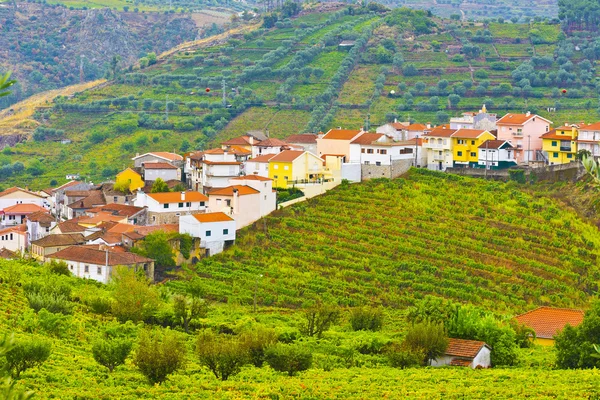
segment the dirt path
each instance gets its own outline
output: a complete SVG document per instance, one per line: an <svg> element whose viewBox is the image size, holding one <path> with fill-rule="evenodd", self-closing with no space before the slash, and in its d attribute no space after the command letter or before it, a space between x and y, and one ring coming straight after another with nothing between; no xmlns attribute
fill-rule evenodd
<svg viewBox="0 0 600 400"><path fill-rule="evenodd" d="M492 41L492 46L495 52L499 59L500 58L501 58L499 53L494 43Z"/></svg>

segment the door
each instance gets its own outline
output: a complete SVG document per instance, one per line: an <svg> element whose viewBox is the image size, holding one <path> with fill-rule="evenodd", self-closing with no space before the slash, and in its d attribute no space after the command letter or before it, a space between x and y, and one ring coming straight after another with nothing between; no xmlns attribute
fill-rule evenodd
<svg viewBox="0 0 600 400"><path fill-rule="evenodd" d="M439 165L439 170L442 171L443 170L442 163L440 160Z"/></svg>

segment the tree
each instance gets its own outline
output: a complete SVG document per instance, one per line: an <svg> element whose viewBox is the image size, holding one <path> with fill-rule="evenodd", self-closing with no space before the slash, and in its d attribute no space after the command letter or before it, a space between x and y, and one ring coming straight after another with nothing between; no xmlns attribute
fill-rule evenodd
<svg viewBox="0 0 600 400"><path fill-rule="evenodd" d="M293 376L298 372L309 369L312 364L312 354L309 350L298 345L277 344L266 351L265 357L268 364L275 370L279 372L286 372L289 376Z"/></svg>
<svg viewBox="0 0 600 400"><path fill-rule="evenodd" d="M48 358L51 352L51 343L37 340L32 341L22 342L18 342L5 354L6 360L6 368L10 371L13 378L19 378L20 374L26 370L43 364Z"/></svg>
<svg viewBox="0 0 600 400"><path fill-rule="evenodd" d="M265 328L258 326L259 327L254 327L250 330L245 332L240 335L240 340L244 347L248 357L248 361L257 367L262 367L265 360L265 356L266 350L277 342L277 337L276 332L272 329Z"/></svg>
<svg viewBox="0 0 600 400"><path fill-rule="evenodd" d="M416 324L408 331L403 343L406 348L413 352L421 352L424 356L423 360L423 365L428 365L432 359L436 359L444 354L448 345L448 339L443 323L431 323L427 322Z"/></svg>
<svg viewBox="0 0 600 400"><path fill-rule="evenodd" d="M208 368L214 374L216 378L225 381L231 376L240 372L242 366L246 363L247 357L243 346L238 339L224 336L218 336L208 329L199 333L196 344L196 350L200 363Z"/></svg>
<svg viewBox="0 0 600 400"><path fill-rule="evenodd" d="M191 298L181 295L176 295L173 300L173 308L175 317L180 323L187 334L189 331L189 323L196 318L205 318L208 313L208 306L205 300L195 297Z"/></svg>
<svg viewBox="0 0 600 400"><path fill-rule="evenodd" d="M8 371L4 368L0 368L0 397L7 400L31 400L34 396L34 392L30 391L26 392L22 392L15 389L15 383L11 378ZM8 352L12 350L15 346L15 342L12 336L8 337L5 333L4 337L0 337L0 358L4 358Z"/></svg>
<svg viewBox="0 0 600 400"><path fill-rule="evenodd" d="M372 308L368 308L356 308L351 312L350 319L351 326L354 331L367 330L373 331L377 331L381 329L383 322L383 314L380 309Z"/></svg>
<svg viewBox="0 0 600 400"><path fill-rule="evenodd" d="M152 383L161 383L172 373L183 367L185 361L186 351L185 342L180 338L178 334L172 331L155 329L156 330L145 330L141 332L136 353L133 362L148 379Z"/></svg>
<svg viewBox="0 0 600 400"><path fill-rule="evenodd" d="M448 96L448 100L449 102L451 107L456 107L459 103L461 101L461 97L459 95L455 94L451 94Z"/></svg>
<svg viewBox="0 0 600 400"><path fill-rule="evenodd" d="M395 54L394 54L392 62L393 67L395 68L398 73L402 68L404 64L404 59L401 53L399 52Z"/></svg>
<svg viewBox="0 0 600 400"><path fill-rule="evenodd" d="M144 276L136 274L133 270L126 267L117 267L113 276L112 281L114 301L112 305L112 313L122 322L130 320L134 322L138 322L148 318L153 315L159 303L158 295L155 288L151 286L148 281Z"/></svg>
<svg viewBox="0 0 600 400"><path fill-rule="evenodd" d="M8 89L17 82L15 81L17 80L10 80L11 73L10 71L3 75L2 77L0 74L0 97L2 97L10 95L11 93Z"/></svg>
<svg viewBox="0 0 600 400"><path fill-rule="evenodd" d="M303 333L309 336L316 336L320 338L324 332L328 330L332 324L334 324L339 320L340 312L338 308L332 305L327 305L319 304L310 308L305 311L305 322L301 329Z"/></svg>
<svg viewBox="0 0 600 400"><path fill-rule="evenodd" d="M152 259L154 260L156 265L160 267L174 267L176 264L174 258L174 251L169 241L171 237L164 231L158 230L149 234L142 240L136 243L136 245L130 250L133 252Z"/></svg>
<svg viewBox="0 0 600 400"><path fill-rule="evenodd" d="M113 55L112 60L111 58L110 66L112 73L113 80L117 78L118 67L118 64L121 59L122 58L118 55Z"/></svg>
<svg viewBox="0 0 600 400"><path fill-rule="evenodd" d="M124 339L113 339L111 340L100 340L93 344L92 351L94 359L100 364L108 368L110 372L113 372L114 368L124 363L131 350L132 346L131 341Z"/></svg>
<svg viewBox="0 0 600 400"><path fill-rule="evenodd" d="M160 178L157 178L154 182L151 189L151 193L159 193L168 192L170 191L168 186L164 180Z"/></svg>

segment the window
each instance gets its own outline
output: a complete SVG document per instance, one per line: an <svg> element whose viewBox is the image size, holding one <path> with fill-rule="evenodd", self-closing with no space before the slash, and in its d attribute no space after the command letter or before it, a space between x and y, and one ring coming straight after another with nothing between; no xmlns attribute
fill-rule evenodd
<svg viewBox="0 0 600 400"><path fill-rule="evenodd" d="M48 228L47 226L45 229L46 232L49 232L50 230L49 226Z"/></svg>
<svg viewBox="0 0 600 400"><path fill-rule="evenodd" d="M70 270L73 270L73 265L70 265Z"/></svg>
<svg viewBox="0 0 600 400"><path fill-rule="evenodd" d="M458 139L457 142L457 144L462 145L466 144L465 143L465 140L462 139Z"/></svg>
<svg viewBox="0 0 600 400"><path fill-rule="evenodd" d="M471 142L471 145L475 145L475 141L473 139Z"/></svg>
<svg viewBox="0 0 600 400"><path fill-rule="evenodd" d="M458 151L457 154L457 156L460 156L458 157L462 156L462 151Z"/></svg>
<svg viewBox="0 0 600 400"><path fill-rule="evenodd" d="M184 204L183 202L179 203L178 202L178 207L181 208L183 208Z"/></svg>
<svg viewBox="0 0 600 400"><path fill-rule="evenodd" d="M517 133L522 133L522 129L520 128L518 128L517 131Z"/></svg>
<svg viewBox="0 0 600 400"><path fill-rule="evenodd" d="M381 149L380 152L380 154L384 155L387 154L387 150L385 149Z"/></svg>
<svg viewBox="0 0 600 400"><path fill-rule="evenodd" d="M186 207L191 207L191 202L186 202Z"/></svg>
<svg viewBox="0 0 600 400"><path fill-rule="evenodd" d="M571 159L572 158L572 154L567 154L567 158ZM12 237L12 234L11 235Z"/></svg>
<svg viewBox="0 0 600 400"><path fill-rule="evenodd" d="M209 237L211 236L211 231L209 230L207 232L206 230L206 235L204 236Z"/></svg>
<svg viewBox="0 0 600 400"><path fill-rule="evenodd" d="M367 154L373 154L374 153L373 149L367 149Z"/></svg>
<svg viewBox="0 0 600 400"><path fill-rule="evenodd" d="M369 165L370 163L370 161L366 161L365 160L364 165Z"/></svg>
<svg viewBox="0 0 600 400"><path fill-rule="evenodd" d="M361 153L365 153L365 149L363 148L361 148Z"/></svg>
<svg viewBox="0 0 600 400"><path fill-rule="evenodd" d="M228 229L223 229L223 235L227 235L228 233Z"/></svg>
<svg viewBox="0 0 600 400"><path fill-rule="evenodd" d="M84 273L89 273L89 265L85 265L84 268Z"/></svg>
<svg viewBox="0 0 600 400"><path fill-rule="evenodd" d="M273 169L277 170L279 166L276 164L273 166Z"/></svg>
<svg viewBox="0 0 600 400"><path fill-rule="evenodd" d="M100 267L97 267L97 274L100 275L102 274L102 267L98 266Z"/></svg>
<svg viewBox="0 0 600 400"><path fill-rule="evenodd" d="M558 153L556 152L554 152L553 155L553 157L557 158L558 157Z"/></svg>
<svg viewBox="0 0 600 400"><path fill-rule="evenodd" d="M113 202L116 203L118 202L118 197L116 196L113 197Z"/></svg>
<svg viewBox="0 0 600 400"><path fill-rule="evenodd" d="M376 166L381 166L381 162L377 161L376 164Z"/></svg>
<svg viewBox="0 0 600 400"><path fill-rule="evenodd" d="M285 165L284 168L284 170L289 170L289 166L287 165Z"/></svg>
<svg viewBox="0 0 600 400"><path fill-rule="evenodd" d="M203 201L201 202L200 203L201 208L202 207L205 206L205 202Z"/></svg>
<svg viewBox="0 0 600 400"><path fill-rule="evenodd" d="M552 141L552 145L553 147L557 146L557 141Z"/></svg>
<svg viewBox="0 0 600 400"><path fill-rule="evenodd" d="M477 153L475 152L471 152L470 155L472 157L476 157L477 155Z"/></svg>
<svg viewBox="0 0 600 400"><path fill-rule="evenodd" d="M231 201L232 200L228 199L225 201L227 206L231 206Z"/></svg>
<svg viewBox="0 0 600 400"><path fill-rule="evenodd" d="M13 238L13 233L10 233L10 239L12 242Z"/></svg>
<svg viewBox="0 0 600 400"><path fill-rule="evenodd" d="M165 208L163 209L168 209L169 208L169 204L167 203L165 203L163 207Z"/></svg>
<svg viewBox="0 0 600 400"><path fill-rule="evenodd" d="M267 200L267 196L265 194L264 199L265 200Z"/></svg>
<svg viewBox="0 0 600 400"><path fill-rule="evenodd" d="M274 179L277 180L278 179L278 175L274 175Z"/></svg>
<svg viewBox="0 0 600 400"><path fill-rule="evenodd" d="M287 182L288 179L288 176L284 176L284 178Z"/></svg>

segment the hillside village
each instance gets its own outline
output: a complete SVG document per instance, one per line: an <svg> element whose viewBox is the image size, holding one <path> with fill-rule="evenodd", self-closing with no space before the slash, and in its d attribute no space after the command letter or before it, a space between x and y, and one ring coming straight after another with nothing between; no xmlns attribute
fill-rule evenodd
<svg viewBox="0 0 600 400"><path fill-rule="evenodd" d="M178 240L170 240L177 265L196 262L201 258L219 253L235 242L236 231L253 223L277 209L326 192L344 181L355 182L378 177L394 178L406 173L410 167L425 168L442 171L462 169L499 170L509 168L533 168L575 162L580 152L599 157L600 124L567 124L553 129L551 121L534 114L508 114L500 118L488 112L485 105L476 113L466 113L444 125L394 122L378 127L375 132L337 128L324 133L291 135L283 141L256 131L222 142L221 147L187 153L151 152L132 156L132 166L117 174L114 181L100 184L72 180L61 186L36 192L14 187L0 193L2 216L1 247L4 257L26 252L41 262L64 260L76 276L108 283L113 266L122 264L146 270L149 278L154 279L154 260L129 251L151 233L161 231L172 235L190 235L193 239L192 251L185 258L178 254Z"/></svg>

